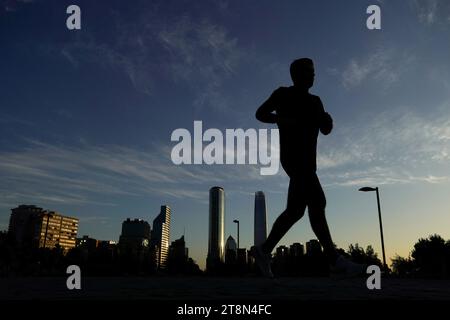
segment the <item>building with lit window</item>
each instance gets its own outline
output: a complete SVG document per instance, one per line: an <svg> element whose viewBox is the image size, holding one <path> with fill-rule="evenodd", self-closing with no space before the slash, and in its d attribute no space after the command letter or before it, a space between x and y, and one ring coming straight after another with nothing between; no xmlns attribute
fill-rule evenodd
<svg viewBox="0 0 450 320"><path fill-rule="evenodd" d="M86 235L85 235L81 238L77 238L76 241L76 246L77 248L81 248L86 250L89 252L95 251L96 247L97 249L98 243L99 241Z"/></svg>
<svg viewBox="0 0 450 320"><path fill-rule="evenodd" d="M170 207L166 205L163 205L158 216L154 219L153 223L152 238L152 245L156 250L156 262L157 268L164 269L167 265L167 261L169 253L170 237L170 231L171 211Z"/></svg>
<svg viewBox="0 0 450 320"><path fill-rule="evenodd" d="M53 211L49 211L33 205L21 205L16 208L11 209L11 214L9 227L8 231L20 245L28 245L41 248L51 248L60 247L66 251L70 250L76 246L76 238L78 230L79 221L77 218L65 216Z"/></svg>
<svg viewBox="0 0 450 320"><path fill-rule="evenodd" d="M138 255L143 251L148 250L151 233L151 228L148 222L141 219L133 219L127 218L122 224L122 231L119 240L119 247L121 254L125 254Z"/></svg>

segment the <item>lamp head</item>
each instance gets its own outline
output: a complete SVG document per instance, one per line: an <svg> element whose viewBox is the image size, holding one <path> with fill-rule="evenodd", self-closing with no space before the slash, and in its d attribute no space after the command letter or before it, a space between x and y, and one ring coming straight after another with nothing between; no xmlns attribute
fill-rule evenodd
<svg viewBox="0 0 450 320"><path fill-rule="evenodd" d="M363 187L359 189L359 191L366 192L372 191L376 191L378 189L371 187Z"/></svg>

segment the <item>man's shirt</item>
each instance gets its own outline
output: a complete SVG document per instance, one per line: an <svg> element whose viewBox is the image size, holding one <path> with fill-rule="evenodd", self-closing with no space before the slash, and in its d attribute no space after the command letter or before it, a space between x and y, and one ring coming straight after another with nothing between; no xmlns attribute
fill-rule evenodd
<svg viewBox="0 0 450 320"><path fill-rule="evenodd" d="M325 112L320 98L307 92L303 92L292 86L290 87L281 87L274 91L267 101L257 110L257 118L264 122L273 122L264 120L270 118L269 114L275 112L280 135L280 160L283 167L286 172L290 176L294 174L316 172L317 167L316 163L317 141L319 130L326 135L331 131L332 125L332 118Z"/></svg>

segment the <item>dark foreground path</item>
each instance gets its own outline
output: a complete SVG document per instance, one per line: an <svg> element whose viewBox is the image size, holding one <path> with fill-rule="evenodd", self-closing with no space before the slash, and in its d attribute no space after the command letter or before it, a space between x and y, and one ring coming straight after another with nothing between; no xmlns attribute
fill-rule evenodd
<svg viewBox="0 0 450 320"><path fill-rule="evenodd" d="M381 299L396 300L450 300L450 280L429 280L384 278L381 283L381 290L367 290L365 278L336 280L328 278L281 278L274 280L268 280L260 278L225 278L203 277L171 278L167 277L141 278L135 277L131 278L82 278L82 289L70 291L66 288L66 278L34 278L0 279L0 300L56 300L71 300L76 299L91 300L134 300L138 299L153 300L165 300L170 299L183 300L267 300L363 300Z"/></svg>

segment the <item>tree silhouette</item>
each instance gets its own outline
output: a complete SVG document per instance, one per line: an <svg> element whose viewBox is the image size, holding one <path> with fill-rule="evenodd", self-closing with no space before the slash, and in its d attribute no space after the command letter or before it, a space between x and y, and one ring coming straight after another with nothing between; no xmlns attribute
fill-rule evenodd
<svg viewBox="0 0 450 320"><path fill-rule="evenodd" d="M413 275L415 268L414 261L410 258L412 257L404 258L398 255L396 255L393 259L391 259L392 263L392 267L394 274L401 276L409 276Z"/></svg>
<svg viewBox="0 0 450 320"><path fill-rule="evenodd" d="M422 276L436 276L445 277L449 275L450 257L450 241L446 241L439 235L435 234L430 236L426 239L421 238L415 245L411 255L417 268L417 272Z"/></svg>
<svg viewBox="0 0 450 320"><path fill-rule="evenodd" d="M448 278L450 271L450 241L445 241L441 236L434 234L425 239L421 238L416 242L409 258L404 258L397 255L392 261L392 264L395 274L399 276L404 276L434 278Z"/></svg>
<svg viewBox="0 0 450 320"><path fill-rule="evenodd" d="M371 245L368 245L365 250L356 243L355 245L351 244L349 246L347 253L350 256L351 260L357 263L369 265L375 265L382 266L382 264L376 253Z"/></svg>

